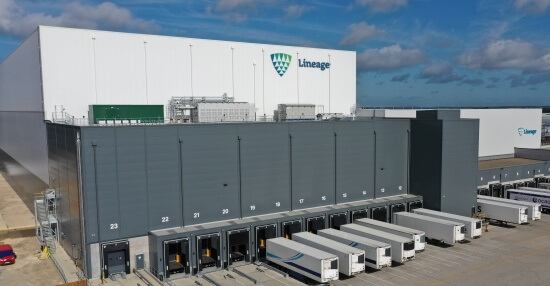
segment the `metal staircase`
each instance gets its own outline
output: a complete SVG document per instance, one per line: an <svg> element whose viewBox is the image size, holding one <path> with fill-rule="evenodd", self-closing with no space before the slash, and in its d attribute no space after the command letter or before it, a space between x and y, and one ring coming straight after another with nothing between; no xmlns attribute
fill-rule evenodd
<svg viewBox="0 0 550 286"><path fill-rule="evenodd" d="M35 205L35 213L36 235L42 246L48 247L50 253L55 253L56 246L55 241L57 237L56 233L58 224L56 212L56 198L54 189L46 189L43 193L35 194L34 207Z"/></svg>

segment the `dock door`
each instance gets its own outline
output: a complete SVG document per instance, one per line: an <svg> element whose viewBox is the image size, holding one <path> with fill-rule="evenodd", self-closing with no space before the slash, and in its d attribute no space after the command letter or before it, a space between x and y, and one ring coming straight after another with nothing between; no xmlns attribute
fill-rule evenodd
<svg viewBox="0 0 550 286"><path fill-rule="evenodd" d="M335 229L339 230L341 225L342 225L347 223L347 217L346 213L339 213L337 214L330 214L329 217L329 227Z"/></svg>
<svg viewBox="0 0 550 286"><path fill-rule="evenodd" d="M280 225L282 225L281 230L282 228L282 237L289 239L292 239L292 234L297 233L302 231L302 225L300 220L296 220L292 221L284 222Z"/></svg>
<svg viewBox="0 0 550 286"><path fill-rule="evenodd" d="M257 226L255 229L256 256L256 261L265 262L266 260L266 243L267 239L273 238L277 238L277 231L276 224L269 224L271 225Z"/></svg>
<svg viewBox="0 0 550 286"><path fill-rule="evenodd" d="M385 206L381 206L383 207L376 207L371 209L371 217L372 219L384 222L387 222L387 207Z"/></svg>
<svg viewBox="0 0 550 286"><path fill-rule="evenodd" d="M250 262L250 255L249 251L250 245L250 233L249 229L241 229L237 230L227 231L227 242L228 258L228 262L229 266L233 266Z"/></svg>
<svg viewBox="0 0 550 286"><path fill-rule="evenodd" d="M199 272L207 270L213 270L221 267L220 233L213 233L215 234L202 235L196 236L197 242L196 249L198 264L197 262Z"/></svg>
<svg viewBox="0 0 550 286"><path fill-rule="evenodd" d="M323 216L318 216L320 217L316 217L308 218L306 220L307 224L306 222L307 231L314 234L317 234L317 231L320 230L325 229L325 217Z"/></svg>
<svg viewBox="0 0 550 286"><path fill-rule="evenodd" d="M351 223L354 223L355 220L364 218L368 218L368 212L365 208L365 210L359 210L351 211L350 217L351 221Z"/></svg>
<svg viewBox="0 0 550 286"><path fill-rule="evenodd" d="M113 274L122 273L130 274L129 245L129 241L118 241L114 242L102 244L103 267L103 271L106 277Z"/></svg>
<svg viewBox="0 0 550 286"><path fill-rule="evenodd" d="M407 209L406 208L405 204L394 204L390 206L390 211L389 222L391 223L393 219L393 215L394 213L403 212Z"/></svg>
<svg viewBox="0 0 550 286"><path fill-rule="evenodd" d="M177 278L182 277L190 273L190 247L188 238L184 238L182 239L166 241L164 243L164 258L165 266L166 278Z"/></svg>

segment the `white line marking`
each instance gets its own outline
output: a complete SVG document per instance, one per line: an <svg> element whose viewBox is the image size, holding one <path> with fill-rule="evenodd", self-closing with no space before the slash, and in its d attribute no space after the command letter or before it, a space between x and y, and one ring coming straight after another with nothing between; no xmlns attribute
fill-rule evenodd
<svg viewBox="0 0 550 286"><path fill-rule="evenodd" d="M426 256L434 257L431 259L435 259L443 261L446 263L439 262L440 263L447 265L448 264L444 264L447 263L447 262L452 263L457 265L461 265L462 264L453 261L449 261L445 259L439 257L435 255L429 254L423 254ZM447 266L451 266L453 265L449 265Z"/></svg>
<svg viewBox="0 0 550 286"><path fill-rule="evenodd" d="M423 266L437 271L441 271L439 269L429 266L428 266L424 263L423 262L421 263L419 262L421 261L416 260L415 262L422 264L423 265L425 265Z"/></svg>
<svg viewBox="0 0 550 286"><path fill-rule="evenodd" d="M366 282L379 286L381 285L376 284L376 283L363 279L357 276L354 277L356 278Z"/></svg>
<svg viewBox="0 0 550 286"><path fill-rule="evenodd" d="M394 270L398 272L402 272L401 273L409 275L416 278L418 277L414 275L406 272L405 271L393 268L391 269Z"/></svg>
<svg viewBox="0 0 550 286"><path fill-rule="evenodd" d="M423 271L428 273L433 274L433 272L427 271L427 270L416 267L413 266L409 264L408 266L415 269Z"/></svg>
<svg viewBox="0 0 550 286"><path fill-rule="evenodd" d="M369 277L371 277L382 281L390 284L393 285L393 283L380 278L374 276L370 274L364 273L363 274Z"/></svg>

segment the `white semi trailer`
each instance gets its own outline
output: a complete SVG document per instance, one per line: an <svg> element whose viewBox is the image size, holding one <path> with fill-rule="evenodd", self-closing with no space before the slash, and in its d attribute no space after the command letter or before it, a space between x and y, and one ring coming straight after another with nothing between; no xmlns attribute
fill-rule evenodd
<svg viewBox="0 0 550 286"><path fill-rule="evenodd" d="M354 223L375 229L386 232L405 237L414 239L415 245L415 251L424 251L426 244L425 239L425 235L424 231L414 229L390 223L383 222L371 219L365 218L363 219L359 219L354 221Z"/></svg>
<svg viewBox="0 0 550 286"><path fill-rule="evenodd" d="M544 191L537 191L520 189L518 190L514 189L510 189L505 191L505 197L513 200L524 201L529 201L535 203L541 204L541 212L550 213L550 192Z"/></svg>
<svg viewBox="0 0 550 286"><path fill-rule="evenodd" d="M401 263L414 259L415 257L414 240L400 236L370 228L356 224L348 224L340 226L340 230L349 233L354 234L379 241L391 244L391 252L392 260L396 262Z"/></svg>
<svg viewBox="0 0 550 286"><path fill-rule="evenodd" d="M391 255L391 245L388 243L378 241L354 234L348 233L334 229L325 229L317 231L317 235L360 249L365 252L365 266L367 266L375 269L379 269L391 266L392 262Z"/></svg>
<svg viewBox="0 0 550 286"><path fill-rule="evenodd" d="M339 272L347 276L351 276L363 272L365 269L365 252L362 250L322 236L307 232L302 232L293 234L292 240L312 247L338 256Z"/></svg>
<svg viewBox="0 0 550 286"><path fill-rule="evenodd" d="M464 224L465 228L465 236L471 238L476 238L481 237L482 233L482 222L480 219L457 215L449 213L442 212L423 208L420 208L413 210L413 213L431 217L439 218L452 221L458 222Z"/></svg>
<svg viewBox="0 0 550 286"><path fill-rule="evenodd" d="M527 213L529 218L532 220L537 220L541 219L542 207L540 203L536 203L532 202L534 199L529 196L523 197L520 199L513 198L509 199L505 198L501 198L488 196L482 196L478 195L478 199L491 201L495 201L505 203L524 206L528 207ZM507 190L516 190L514 189L505 189L505 195Z"/></svg>
<svg viewBox="0 0 550 286"><path fill-rule="evenodd" d="M338 269L338 258L337 256L297 242L284 238L281 237L277 238L268 239L266 243L267 260L318 282L323 283L334 280L338 280L339 276Z"/></svg>
<svg viewBox="0 0 550 286"><path fill-rule="evenodd" d="M484 213L486 217L503 222L519 224L523 224L528 222L527 207L493 201L478 199L477 202L477 211Z"/></svg>
<svg viewBox="0 0 550 286"><path fill-rule="evenodd" d="M437 218L425 216L413 213L395 213L393 222L398 225L418 229L425 231L427 237L431 239L441 241L445 243L452 244L465 239L465 228L463 223Z"/></svg>

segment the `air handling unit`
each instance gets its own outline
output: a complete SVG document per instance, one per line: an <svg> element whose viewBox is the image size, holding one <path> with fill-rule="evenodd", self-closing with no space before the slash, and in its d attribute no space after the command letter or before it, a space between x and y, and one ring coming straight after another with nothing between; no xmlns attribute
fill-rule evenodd
<svg viewBox="0 0 550 286"><path fill-rule="evenodd" d="M482 233L482 221L479 219L467 217L462 216L448 213L421 208L413 210L413 213L418 214L425 216L443 219L452 221L464 224L465 228L465 236L469 238L476 238L481 237Z"/></svg>
<svg viewBox="0 0 550 286"><path fill-rule="evenodd" d="M334 229L326 229L318 231L317 235L360 249L365 252L365 266L367 266L375 269L379 269L391 266L392 262L391 257L391 246L387 243L378 241L354 234L348 233Z"/></svg>
<svg viewBox="0 0 550 286"><path fill-rule="evenodd" d="M534 203L532 197L526 194L524 194L528 196L522 196L520 201L519 199L520 197L513 195L511 199L503 198L499 198L487 196L478 196L478 200L483 200L500 202L504 203L517 205L524 206L528 207L528 217L532 220L537 220L541 219L542 207L540 203ZM509 189L505 192L512 191L516 191L513 189ZM522 193L520 189L518 193Z"/></svg>
<svg viewBox="0 0 550 286"><path fill-rule="evenodd" d="M401 236L408 238L412 238L415 243L415 251L424 251L426 244L425 239L425 235L424 231L414 229L394 224L383 222L378 221L370 219L361 219L354 221L354 223L360 225Z"/></svg>
<svg viewBox="0 0 550 286"><path fill-rule="evenodd" d="M307 232L302 232L300 233L294 234L293 239L295 241L338 256L339 272L347 276L351 276L363 272L365 269L365 253L363 250L335 241L328 238Z"/></svg>
<svg viewBox="0 0 550 286"><path fill-rule="evenodd" d="M415 257L414 241L410 238L407 238L389 233L381 231L366 227L356 224L347 224L341 226L341 231L357 235L382 242L387 243L391 245L391 250L392 260L396 262L401 263L414 259Z"/></svg>
<svg viewBox="0 0 550 286"><path fill-rule="evenodd" d="M297 273L321 283L325 283L339 278L338 271L338 258L337 256L294 241L279 237L267 240L267 260L289 270Z"/></svg>
<svg viewBox="0 0 550 286"><path fill-rule="evenodd" d="M452 244L464 240L465 229L464 224L448 220L424 216L418 214L401 212L394 214L394 223L399 225L416 229L421 229L425 231L427 237L433 240L441 241L445 243Z"/></svg>
<svg viewBox="0 0 550 286"><path fill-rule="evenodd" d="M486 200L478 199L477 202L477 211L485 214L486 217L495 220L508 223L523 224L528 222L527 207L504 203Z"/></svg>

